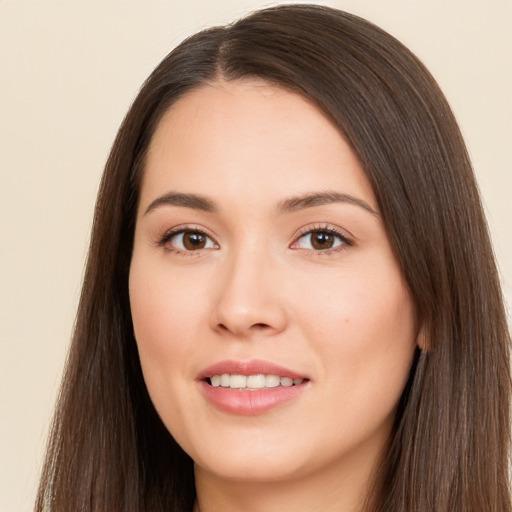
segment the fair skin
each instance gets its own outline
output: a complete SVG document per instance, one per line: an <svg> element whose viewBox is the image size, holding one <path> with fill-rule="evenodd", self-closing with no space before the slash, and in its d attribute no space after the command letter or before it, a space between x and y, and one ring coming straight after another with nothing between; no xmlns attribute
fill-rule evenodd
<svg viewBox="0 0 512 512"><path fill-rule="evenodd" d="M161 120L152 140L141 187L129 284L133 321L144 377L152 400L166 427L195 462L197 511L359 511L390 435L396 406L407 379L417 339L412 302L391 249L373 191L355 154L329 120L304 98L258 80L219 82L195 89L177 101ZM278 373L277 388L237 389L239 377ZM213 386L216 372L229 374L223 385Z"/></svg>

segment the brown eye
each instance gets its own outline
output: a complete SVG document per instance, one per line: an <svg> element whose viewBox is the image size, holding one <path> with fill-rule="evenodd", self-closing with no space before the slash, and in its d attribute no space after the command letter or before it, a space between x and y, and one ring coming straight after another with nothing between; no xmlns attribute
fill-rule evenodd
<svg viewBox="0 0 512 512"><path fill-rule="evenodd" d="M324 232L318 231L316 232L312 232L310 236L311 242L312 247L317 250L322 250L334 248L333 247L336 241L334 235Z"/></svg>
<svg viewBox="0 0 512 512"><path fill-rule="evenodd" d="M350 245L350 242L341 234L327 230L316 229L308 232L300 237L294 245L294 248L307 249L321 252L330 250L345 245Z"/></svg>
<svg viewBox="0 0 512 512"><path fill-rule="evenodd" d="M202 234L197 232L185 232L183 235L183 245L187 250L191 250L202 249L206 246L206 241L207 241L206 237Z"/></svg>
<svg viewBox="0 0 512 512"><path fill-rule="evenodd" d="M195 251L203 249L207 249L216 248L216 245L210 237L200 231L190 230L181 231L174 234L168 239L168 243L174 248L180 251Z"/></svg>

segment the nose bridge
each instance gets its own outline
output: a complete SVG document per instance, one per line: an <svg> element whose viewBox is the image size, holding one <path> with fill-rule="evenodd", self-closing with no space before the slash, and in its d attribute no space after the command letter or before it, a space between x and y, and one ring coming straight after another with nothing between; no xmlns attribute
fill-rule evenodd
<svg viewBox="0 0 512 512"><path fill-rule="evenodd" d="M255 331L271 333L280 332L286 325L286 314L279 287L278 272L275 262L268 250L256 243L249 243L238 250L234 250L226 256L218 276L212 319L213 327L218 330L228 331L239 336L246 336Z"/></svg>

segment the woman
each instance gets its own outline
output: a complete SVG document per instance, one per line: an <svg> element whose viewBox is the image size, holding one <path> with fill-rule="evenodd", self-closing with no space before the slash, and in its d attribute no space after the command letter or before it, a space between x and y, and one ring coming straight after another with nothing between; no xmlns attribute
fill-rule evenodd
<svg viewBox="0 0 512 512"><path fill-rule="evenodd" d="M102 180L75 333L56 415L36 509L101 511L228 510L460 511L511 510L508 483L509 405L509 336L491 247L470 163L457 125L441 92L421 63L395 39L364 20L329 8L301 5L262 10L230 26L206 30L185 41L162 62L145 83L121 127Z"/></svg>

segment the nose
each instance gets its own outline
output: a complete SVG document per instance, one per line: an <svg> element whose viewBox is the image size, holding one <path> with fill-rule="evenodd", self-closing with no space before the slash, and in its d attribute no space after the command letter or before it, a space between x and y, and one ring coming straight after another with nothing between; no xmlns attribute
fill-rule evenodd
<svg viewBox="0 0 512 512"><path fill-rule="evenodd" d="M253 252L238 255L225 262L219 273L214 292L214 307L212 308L211 325L214 330L225 335L231 335L241 338L250 338L257 334L268 336L282 332L287 326L287 316L285 302L282 296L282 289L278 267L272 264L271 259L260 253Z"/></svg>

